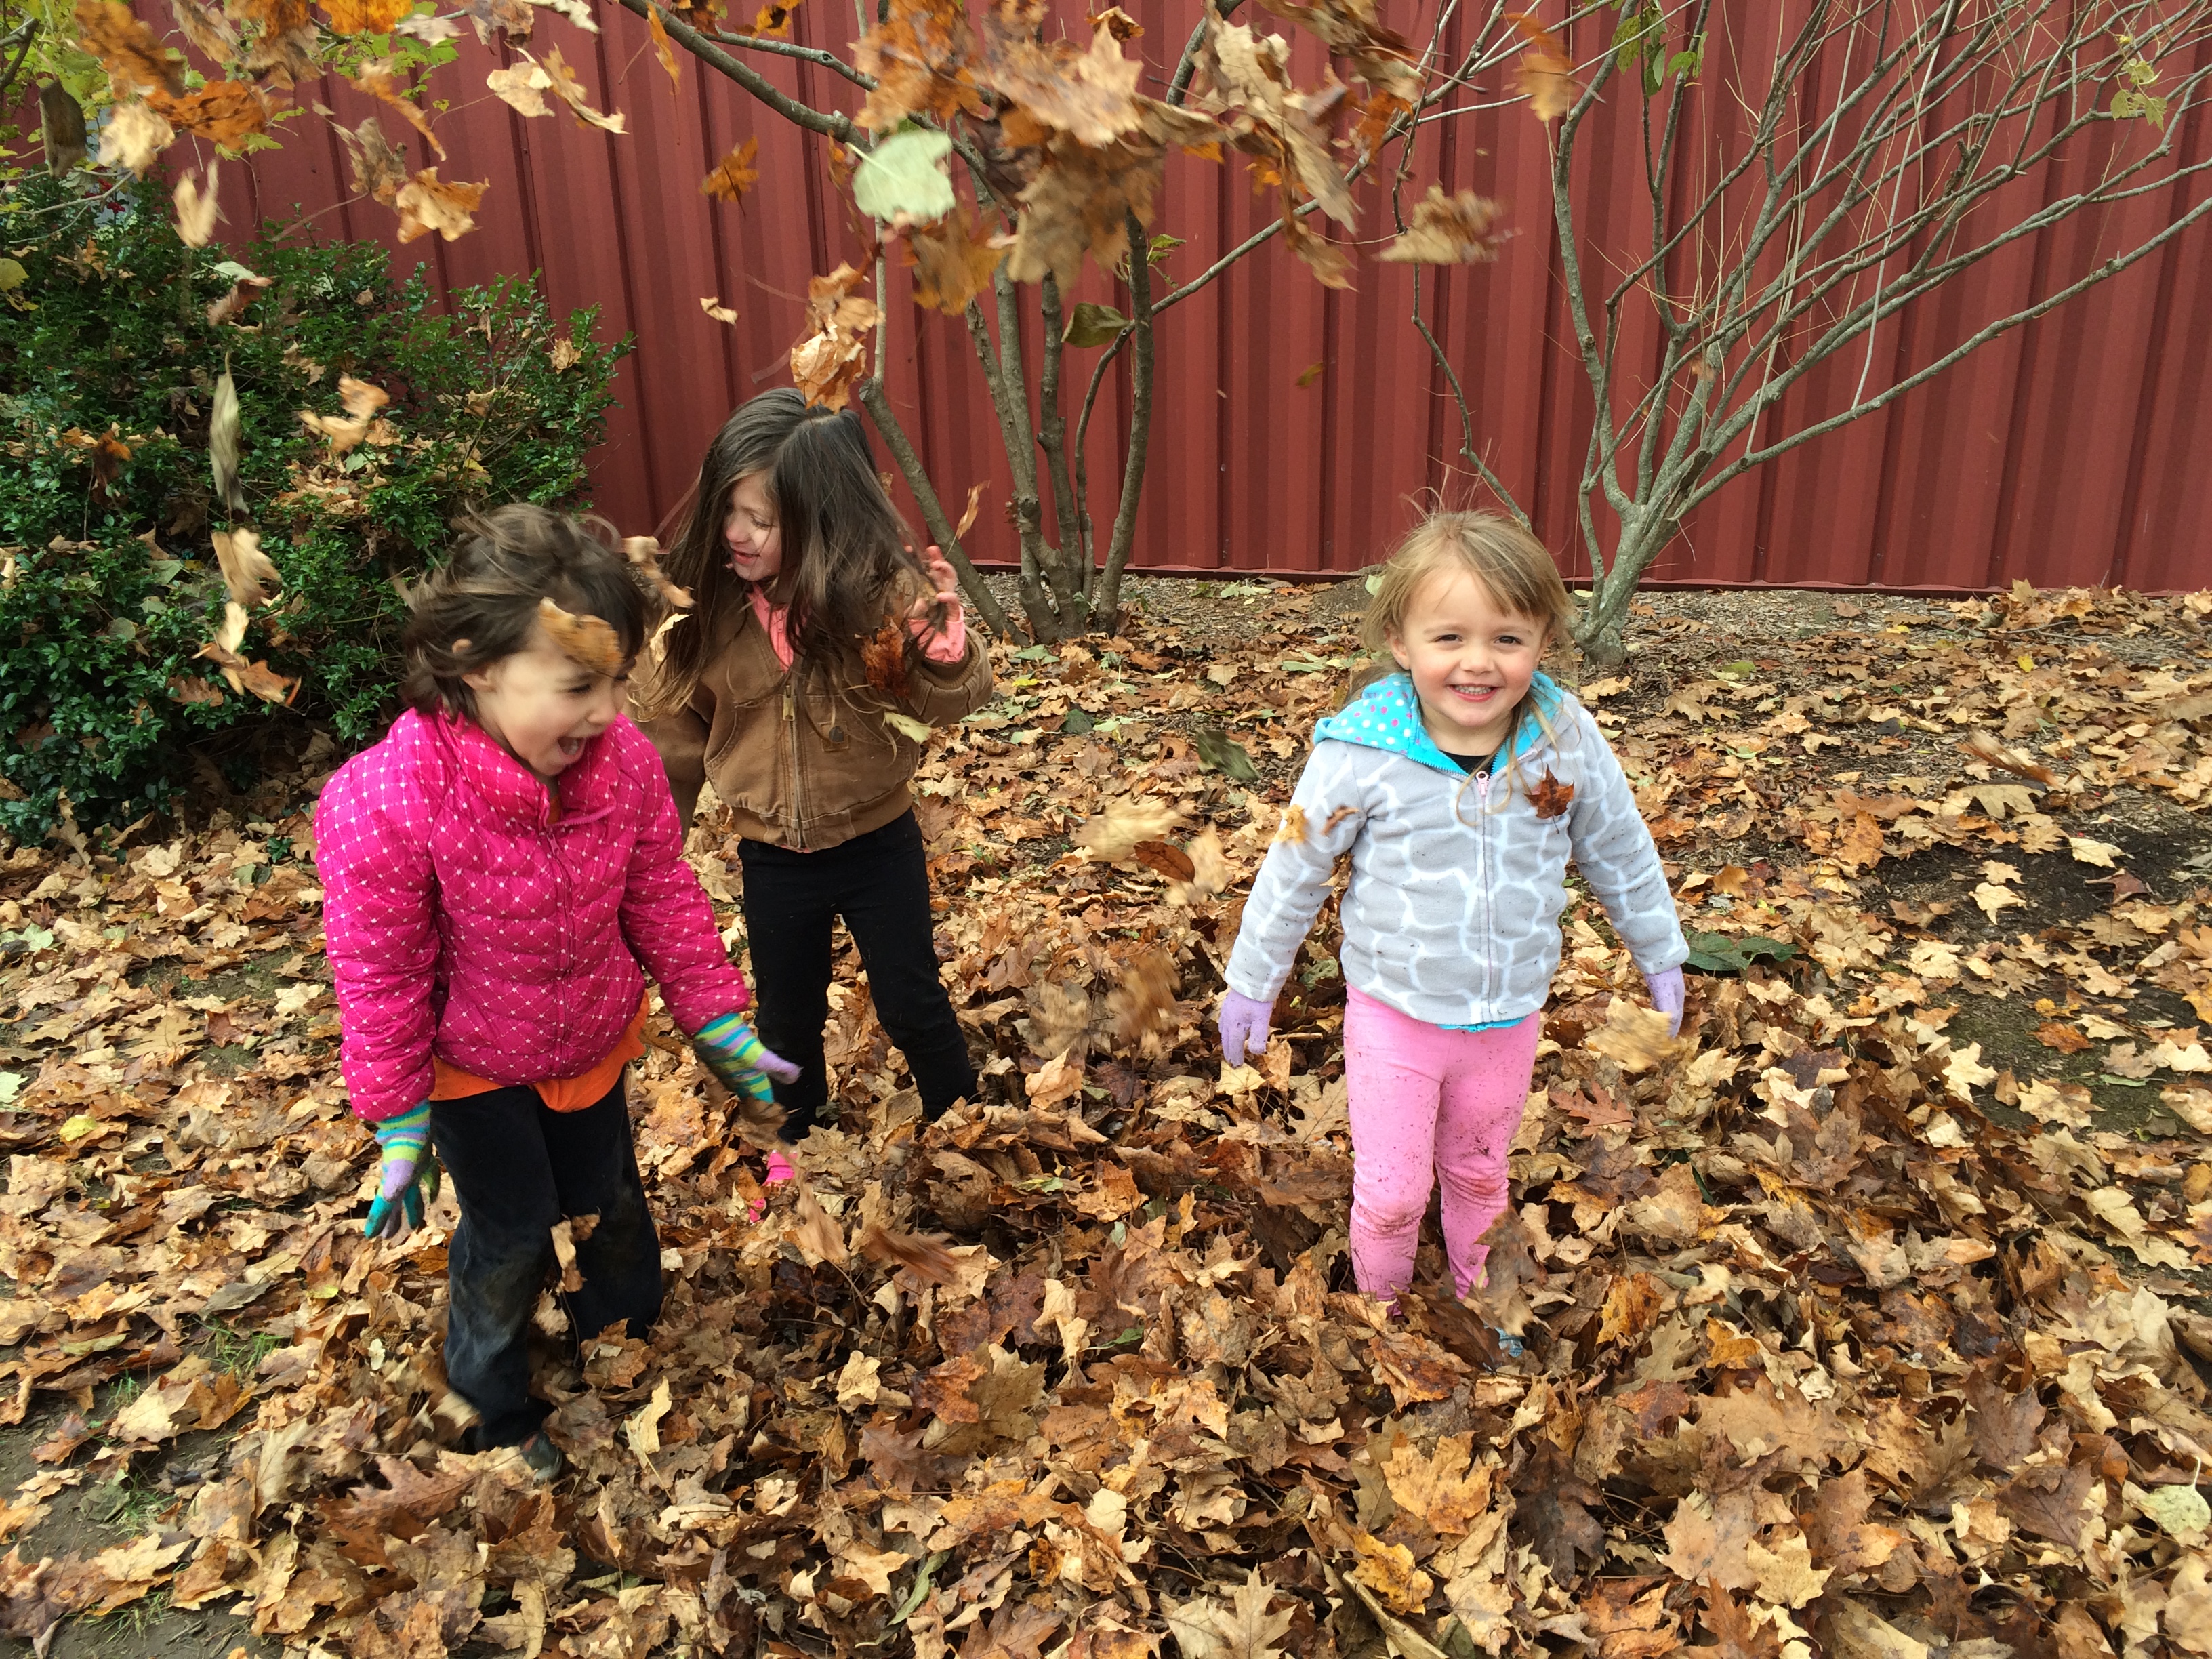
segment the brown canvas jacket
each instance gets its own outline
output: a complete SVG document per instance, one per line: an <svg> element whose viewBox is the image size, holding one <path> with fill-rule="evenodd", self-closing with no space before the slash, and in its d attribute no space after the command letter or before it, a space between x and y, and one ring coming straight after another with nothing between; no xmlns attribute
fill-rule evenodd
<svg viewBox="0 0 2212 1659"><path fill-rule="evenodd" d="M900 711L933 726L956 720L989 701L994 682L985 635L970 626L966 656L957 664L909 663L908 696L896 701L869 684L858 665L834 674L795 674L782 665L749 604L733 605L689 708L639 723L660 751L682 822L690 823L703 782L712 779L717 796L731 809L740 833L750 839L806 851L830 848L896 820L911 805L908 785L923 746L884 720L885 713ZM649 706L650 675L641 672L633 702L641 708Z"/></svg>

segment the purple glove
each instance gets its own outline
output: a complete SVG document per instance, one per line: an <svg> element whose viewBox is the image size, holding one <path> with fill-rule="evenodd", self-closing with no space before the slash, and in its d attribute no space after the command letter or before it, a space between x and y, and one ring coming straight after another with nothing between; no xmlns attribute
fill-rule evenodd
<svg viewBox="0 0 2212 1659"><path fill-rule="evenodd" d="M1218 1017L1224 1059L1231 1066L1245 1065L1248 1054L1255 1058L1265 1052L1269 1038L1272 1004L1242 995L1233 990L1224 992Z"/></svg>
<svg viewBox="0 0 2212 1659"><path fill-rule="evenodd" d="M1679 965L1654 975L1645 975L1650 1000L1654 1009L1669 1015L1669 1037L1679 1036L1685 1006L1686 985L1682 969Z"/></svg>

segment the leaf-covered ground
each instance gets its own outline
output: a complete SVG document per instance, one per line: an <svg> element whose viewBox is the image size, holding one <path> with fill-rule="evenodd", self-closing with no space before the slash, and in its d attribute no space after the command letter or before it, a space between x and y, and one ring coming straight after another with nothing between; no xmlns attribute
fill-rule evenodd
<svg viewBox="0 0 2212 1659"><path fill-rule="evenodd" d="M1652 1044L1626 997L1637 978L1594 908L1574 910L1483 1319L1449 1303L1432 1238L1408 1319L1393 1323L1349 1288L1340 981L1328 916L1309 942L1264 1063L1224 1076L1205 1022L1246 883L1274 834L1312 722L1343 694L1359 591L1154 585L1123 640L1004 658L1000 702L938 741L921 778L949 976L988 1073L982 1102L924 1129L848 960L830 1034L845 1121L799 1150L806 1182L749 1222L758 1165L667 1028L632 1079L641 1152L662 1226L670 1303L649 1343L592 1336L571 1367L550 1293L541 1380L573 1472L538 1492L510 1455L461 1455L438 1364L446 1231L374 1248L359 1237L370 1141L343 1109L305 801L332 755L212 815L0 855L0 1401L4 1631L137 1653L228 1607L255 1649L415 1659L451 1651L1102 1659L1506 1654L1916 1659L2212 1651L2208 1506L2193 1489L2212 1434L2197 1359L2212 1352L2199 1279L2212 1260L2211 599L2027 593L1954 605L1750 595L1652 602L1628 671L1582 689L1616 733L1702 952L1681 1046ZM733 924L734 851L710 816L692 845ZM1525 1357L1500 1356L1488 1320L1522 1334Z"/></svg>

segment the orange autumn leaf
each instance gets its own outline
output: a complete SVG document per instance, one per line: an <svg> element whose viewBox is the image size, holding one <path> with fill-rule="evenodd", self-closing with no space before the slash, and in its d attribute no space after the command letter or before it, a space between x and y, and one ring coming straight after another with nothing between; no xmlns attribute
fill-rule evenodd
<svg viewBox="0 0 2212 1659"><path fill-rule="evenodd" d="M217 81L180 96L155 94L148 101L176 131L198 137L226 149L236 149L244 139L267 128L269 111L257 88L238 82Z"/></svg>
<svg viewBox="0 0 2212 1659"><path fill-rule="evenodd" d="M915 302L949 315L960 315L972 299L989 288L993 275L1006 250L993 245L973 206L963 201L957 208L933 225L910 228L907 234L908 258L915 270Z"/></svg>
<svg viewBox="0 0 2212 1659"><path fill-rule="evenodd" d="M681 75L665 25L657 7L647 9L647 18L649 32L659 62L671 81L672 95L680 88Z"/></svg>
<svg viewBox="0 0 2212 1659"><path fill-rule="evenodd" d="M775 3L772 3L761 6L757 13L752 31L756 35L770 38L781 38L787 35L792 15L796 9L800 0L791 0L789 4Z"/></svg>
<svg viewBox="0 0 2212 1659"><path fill-rule="evenodd" d="M79 45L103 64L118 94L135 86L173 94L181 91L181 62L121 0L78 0L76 14Z"/></svg>
<svg viewBox="0 0 2212 1659"><path fill-rule="evenodd" d="M714 169L708 174L700 185L701 193L725 201L737 204L758 180L757 137L749 137L726 154Z"/></svg>
<svg viewBox="0 0 2212 1659"><path fill-rule="evenodd" d="M573 660L596 673L611 676L619 672L625 659L620 638L611 625L597 616L573 614L549 598L541 598L538 609L538 621L556 647Z"/></svg>
<svg viewBox="0 0 2212 1659"><path fill-rule="evenodd" d="M1562 816L1569 810L1575 795L1575 786L1561 781L1547 769L1542 779L1529 788L1529 794L1538 818L1547 819Z"/></svg>
<svg viewBox="0 0 2212 1659"><path fill-rule="evenodd" d="M1573 63L1557 37L1531 13L1508 14L1506 18L1518 28L1526 42L1516 82L1540 121L1548 122L1569 112L1583 88L1573 73Z"/></svg>
<svg viewBox="0 0 2212 1659"><path fill-rule="evenodd" d="M319 0L333 32L342 35L378 35L390 33L397 22L413 10L413 0Z"/></svg>

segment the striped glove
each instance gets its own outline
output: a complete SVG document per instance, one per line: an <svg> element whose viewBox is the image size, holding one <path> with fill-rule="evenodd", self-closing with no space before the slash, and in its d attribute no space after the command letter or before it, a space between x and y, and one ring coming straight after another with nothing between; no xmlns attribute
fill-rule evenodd
<svg viewBox="0 0 2212 1659"><path fill-rule="evenodd" d="M440 1170L434 1157L428 1155L429 1108L428 1101L374 1126L382 1159L379 1195L373 1202L363 1230L367 1236L403 1239L422 1224L424 1204L434 1200L440 1187Z"/></svg>
<svg viewBox="0 0 2212 1659"><path fill-rule="evenodd" d="M786 1083L796 1081L801 1069L767 1049L750 1024L739 1013L731 1012L712 1020L693 1036L694 1049L700 1060L733 1096L741 1094L761 1103L773 1100L770 1079Z"/></svg>

